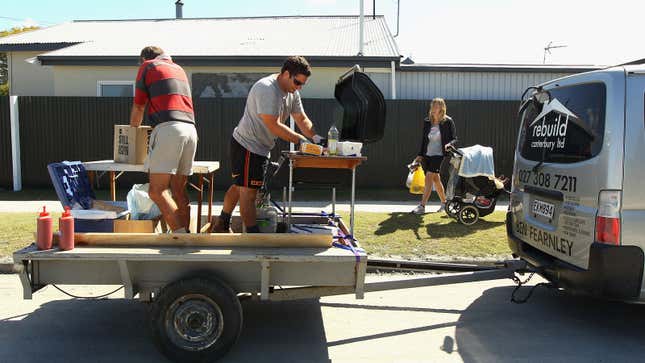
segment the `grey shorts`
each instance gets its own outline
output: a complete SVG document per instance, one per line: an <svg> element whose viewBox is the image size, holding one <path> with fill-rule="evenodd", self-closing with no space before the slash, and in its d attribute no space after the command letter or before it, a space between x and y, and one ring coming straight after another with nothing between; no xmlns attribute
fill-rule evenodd
<svg viewBox="0 0 645 363"><path fill-rule="evenodd" d="M192 168L198 139L195 126L193 124L176 121L171 121L159 124L153 130L150 136L149 145L149 153L144 164L144 169L150 173L167 174L192 175Z"/></svg>

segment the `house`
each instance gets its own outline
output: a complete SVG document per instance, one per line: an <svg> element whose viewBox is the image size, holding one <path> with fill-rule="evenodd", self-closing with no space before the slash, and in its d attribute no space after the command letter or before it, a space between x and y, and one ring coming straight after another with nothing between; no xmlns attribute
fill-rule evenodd
<svg viewBox="0 0 645 363"><path fill-rule="evenodd" d="M475 64L453 63L414 63L408 58L402 62L396 74L396 94L399 99L416 99L429 100L435 97L440 97L451 100L504 101L517 101L527 87L537 85L553 79L559 78L577 73L602 69L606 66L590 65L511 64ZM382 74L376 74L372 77L377 84L383 84L387 81Z"/></svg>
<svg viewBox="0 0 645 363"><path fill-rule="evenodd" d="M253 83L263 76L278 71L284 59L290 55L303 55L312 63L313 75L301 94L306 98L332 98L336 80L352 66L359 63L369 74L382 74L384 79L391 80L399 66L400 58L396 43L382 16L364 17L364 51L360 56L359 37L360 26L359 16L288 16L280 17L143 19L139 20L99 20L75 21L33 31L0 38L0 52L7 52L9 70L10 94L22 96L132 96L140 49L148 45L159 45L186 69L194 97L244 97ZM384 84L389 95L392 81Z"/></svg>

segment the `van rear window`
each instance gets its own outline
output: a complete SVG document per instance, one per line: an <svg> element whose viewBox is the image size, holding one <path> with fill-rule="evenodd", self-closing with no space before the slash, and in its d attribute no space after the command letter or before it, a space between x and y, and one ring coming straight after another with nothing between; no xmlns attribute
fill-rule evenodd
<svg viewBox="0 0 645 363"><path fill-rule="evenodd" d="M605 122L606 100L606 88L604 83L590 83L550 89L550 99L543 103L537 102L530 102L522 115L522 122L519 147L521 155L528 160L561 163L571 163L589 159L597 155L602 147Z"/></svg>

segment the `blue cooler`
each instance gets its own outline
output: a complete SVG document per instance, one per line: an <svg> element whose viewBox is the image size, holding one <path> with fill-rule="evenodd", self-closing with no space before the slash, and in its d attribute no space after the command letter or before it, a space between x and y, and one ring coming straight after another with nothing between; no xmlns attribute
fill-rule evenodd
<svg viewBox="0 0 645 363"><path fill-rule="evenodd" d="M105 201L105 203L125 209L124 211L118 212L95 209L91 208L96 197L91 187L87 173L83 165L80 161L63 161L63 162L48 164L47 168L61 205L70 207L74 220L74 227L75 232L103 232L110 233L114 231L114 219L125 219L129 214L129 210L127 210L127 202L117 202Z"/></svg>

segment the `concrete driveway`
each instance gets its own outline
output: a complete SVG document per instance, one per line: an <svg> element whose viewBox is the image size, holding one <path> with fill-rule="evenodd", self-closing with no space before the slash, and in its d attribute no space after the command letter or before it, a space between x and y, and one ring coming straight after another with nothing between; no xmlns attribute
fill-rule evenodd
<svg viewBox="0 0 645 363"><path fill-rule="evenodd" d="M222 362L546 362L641 362L645 339L645 307L569 296L557 291L539 287L528 304L518 305L508 302L513 286L510 280L495 281L371 293L362 301L347 295L311 301L274 303L244 302L244 328L240 341ZM147 305L116 298L94 301L70 299L50 286L38 292L31 301L22 301L17 275L0 275L0 362L150 362L165 361L152 344L147 327ZM73 293L98 295L111 289L106 287L68 287ZM369 274L368 280L388 278Z"/></svg>

